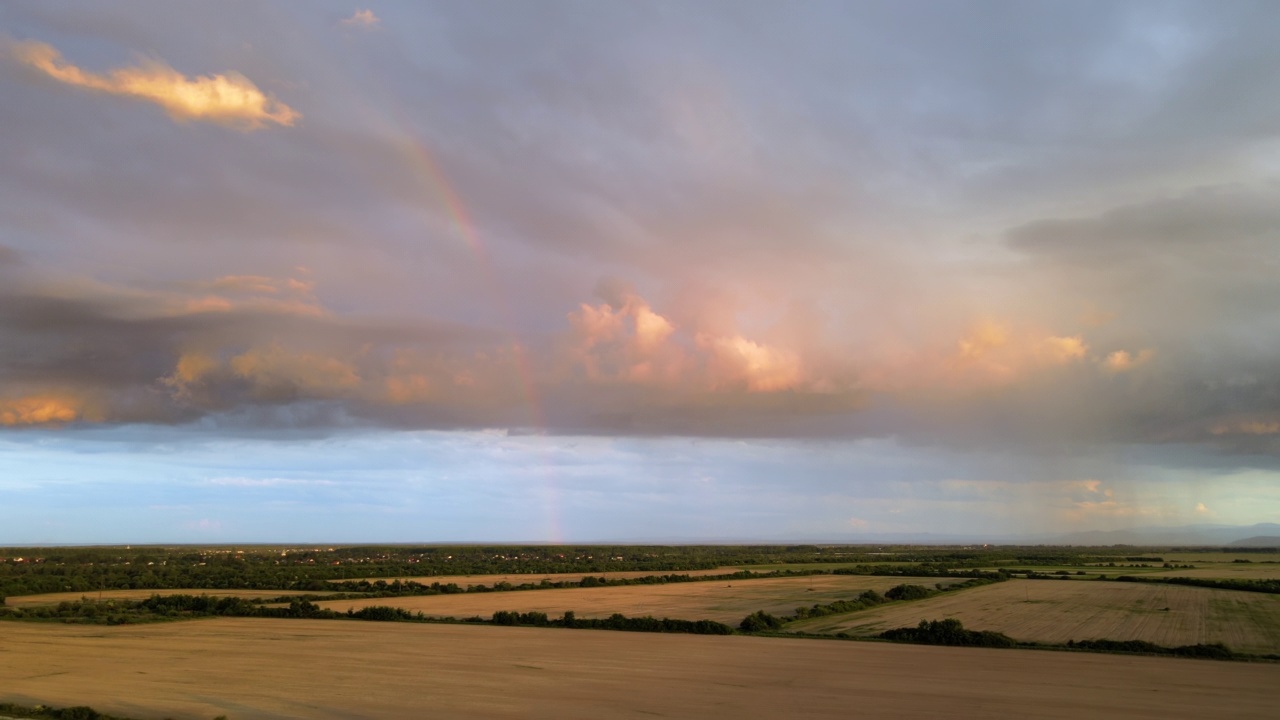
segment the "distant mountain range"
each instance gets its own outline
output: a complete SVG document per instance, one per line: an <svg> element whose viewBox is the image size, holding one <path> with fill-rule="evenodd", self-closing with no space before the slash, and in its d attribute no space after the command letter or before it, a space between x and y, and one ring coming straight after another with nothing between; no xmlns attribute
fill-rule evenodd
<svg viewBox="0 0 1280 720"><path fill-rule="evenodd" d="M1253 536L1255 537L1246 538L1229 543L1231 547L1261 547L1280 548L1280 536Z"/></svg>

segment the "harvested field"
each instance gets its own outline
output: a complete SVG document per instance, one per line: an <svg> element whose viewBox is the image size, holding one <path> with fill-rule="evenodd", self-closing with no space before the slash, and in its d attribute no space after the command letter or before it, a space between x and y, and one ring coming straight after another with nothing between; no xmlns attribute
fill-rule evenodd
<svg viewBox="0 0 1280 720"><path fill-rule="evenodd" d="M55 605L64 601L77 601L83 598L107 600L111 599L142 600L156 594L164 595L187 594L199 596L206 595L213 597L271 598L287 595L310 594L322 594L294 590L254 589L226 590L200 589L117 589L98 591L51 593L8 597L5 602L6 607L26 608Z"/></svg>
<svg viewBox="0 0 1280 720"><path fill-rule="evenodd" d="M1200 565L1193 569L1169 569L1156 573L1152 576L1224 579L1280 579L1280 563L1257 563L1253 564L1235 563L1220 563L1211 565Z"/></svg>
<svg viewBox="0 0 1280 720"><path fill-rule="evenodd" d="M629 616L651 616L694 620L709 619L736 625L747 615L761 609L777 614L790 614L796 607L853 598L865 590L872 589L882 592L898 584L913 583L932 587L940 579L872 576L825 575L790 578L772 578L593 588L575 588L528 591L324 601L316 603L322 607L342 611L376 605L388 605L433 616L469 617L479 615L487 618L497 611L543 612L557 617L570 609L583 618L604 617L617 613Z"/></svg>
<svg viewBox="0 0 1280 720"><path fill-rule="evenodd" d="M891 628L916 625L921 620L957 618L969 629L1000 631L1018 640L1057 643L1085 639L1142 640L1169 647L1201 643L1223 643L1236 650L1255 653L1280 653L1280 596L1256 593L1145 583L1025 581L1015 580L919 601L793 623L788 629L820 633L847 632L858 635L872 635Z"/></svg>
<svg viewBox="0 0 1280 720"><path fill-rule="evenodd" d="M1246 552L1227 550L1221 551L1197 552L1172 552L1159 554L1165 561L1176 562L1189 562L1193 563L1206 562L1220 562L1229 563L1237 559L1249 561L1253 563L1268 562L1280 562L1280 552Z"/></svg>
<svg viewBox="0 0 1280 720"><path fill-rule="evenodd" d="M730 574L742 571L743 567L723 567L706 570L632 571L622 571L587 573L528 573L469 575L422 576L395 578L390 577L346 578L329 582L357 582L361 580L374 581L383 580L389 583L398 580L405 582L411 581L426 585L434 583L446 584L453 583L463 587L470 585L491 586L500 582L506 582L516 585L531 583L537 584L545 579L551 582L577 582L588 576L611 578L635 578L651 576L676 575L687 575L693 577Z"/></svg>
<svg viewBox="0 0 1280 720"><path fill-rule="evenodd" d="M0 701L92 706L100 711L146 718L210 718L222 713L235 720L295 718L595 718L645 715L681 718L844 718L848 717L1081 718L1273 718L1280 679L1280 665L1016 650L977 649L733 636L722 637L499 627L253 619L217 619L197 622L115 627L0 624Z"/></svg>

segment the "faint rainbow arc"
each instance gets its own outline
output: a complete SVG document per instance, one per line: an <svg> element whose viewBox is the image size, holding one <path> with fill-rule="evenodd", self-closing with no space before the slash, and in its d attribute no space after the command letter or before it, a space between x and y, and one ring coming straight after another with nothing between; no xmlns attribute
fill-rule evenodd
<svg viewBox="0 0 1280 720"><path fill-rule="evenodd" d="M514 317L510 305L494 271L491 255L463 200L425 143L405 131L405 150L419 179L428 187L428 192L442 203L457 234L472 252L490 293L496 303L504 330L510 338L518 377L532 428L541 435L547 430L546 416L536 385L529 356L515 329ZM563 541L563 531L559 510L559 490L554 481L553 465L544 456L542 466L547 482L543 485L548 494L547 508L551 539L555 544Z"/></svg>

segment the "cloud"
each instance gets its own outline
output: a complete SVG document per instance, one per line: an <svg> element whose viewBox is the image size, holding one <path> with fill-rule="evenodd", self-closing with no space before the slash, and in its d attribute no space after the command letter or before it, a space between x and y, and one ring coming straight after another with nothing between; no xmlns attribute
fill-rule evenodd
<svg viewBox="0 0 1280 720"><path fill-rule="evenodd" d="M332 486L337 484L331 480L295 478L284 478L274 477L264 478L232 476L210 478L207 482L211 485L248 488L259 488L289 486Z"/></svg>
<svg viewBox="0 0 1280 720"><path fill-rule="evenodd" d="M1211 427L1210 432L1215 436L1232 435L1261 436L1280 435L1280 420L1268 419L1244 419L1217 423Z"/></svg>
<svg viewBox="0 0 1280 720"><path fill-rule="evenodd" d="M269 397L301 393L308 397L327 397L343 395L362 384L362 379L353 365L338 359L317 354L292 352L275 345L264 348L255 348L230 358L228 365L234 374L250 382L257 394Z"/></svg>
<svg viewBox="0 0 1280 720"><path fill-rule="evenodd" d="M82 400L65 394L38 394L29 396L7 399L0 399L0 426L12 427L17 426L60 425L87 418L85 406Z"/></svg>
<svg viewBox="0 0 1280 720"><path fill-rule="evenodd" d="M0 269L7 265L12 266L16 266L22 262L22 255L16 250L10 247L4 245L0 245Z"/></svg>
<svg viewBox="0 0 1280 720"><path fill-rule="evenodd" d="M676 329L671 320L655 312L645 300L635 295L627 295L616 308L608 304L594 306L584 303L567 316L573 335L572 357L591 381L677 384L688 377L689 361L686 349L671 341Z"/></svg>
<svg viewBox="0 0 1280 720"><path fill-rule="evenodd" d="M1065 363L1084 358L1089 348L1080 336L1072 336L1070 337L1048 337L1043 342L1045 351L1051 362Z"/></svg>
<svg viewBox="0 0 1280 720"><path fill-rule="evenodd" d="M976 359L988 354L992 350L1003 347L1008 344L1009 336L1007 328L997 323L989 321L985 321L980 324L968 335L956 342L960 359Z"/></svg>
<svg viewBox="0 0 1280 720"><path fill-rule="evenodd" d="M1209 42L1216 31L1262 27L1234 15L1182 10L1100 13L1054 8L998 27L946 10L957 32L933 37L904 11L775 13L750 8L724 33L716 10L517 9L497 15L461 6L381 23L377 46L351 45L334 73L321 33L287 37L281 18L259 9L220 19L212 11L184 10L239 43L183 44L158 17L103 10L56 44L79 68L47 45L19 43L45 75L102 92L124 92L116 76L152 76L153 62L113 70L93 58L104 47L142 47L179 69L239 68L259 82L282 75L307 91L317 122L288 133L154 136L103 117L56 115L57 96L3 72L0 228L24 262L0 268L0 395L18 397L53 386L100 398L114 421L241 423L306 422L428 428L508 427L539 432L901 438L906 442L1002 449L1120 442L1209 443L1216 450L1272 440L1272 435L1209 431L1219 423L1259 417L1279 400L1274 237L1280 188L1266 181L1270 142L1230 128L1246 98L1257 128L1278 96L1228 82L1242 66L1265 70L1275 50L1256 33L1239 56ZM991 84L991 38L1010 38L1018 71ZM1185 162L1188 140L1217 159L1211 168ZM622 278L618 288L584 304L599 277ZM368 27L375 13L347 6L347 27ZM1149 108L1185 107L1175 129ZM802 47L831 47L832 35L850 38L837 53L805 53ZM849 91L831 95L829 77L848 77ZM1190 117L1223 131L1211 144ZM1216 87L1229 100L1196 103ZM920 53L894 53L901 37ZM236 62L251 47L255 70ZM885 61L882 75L855 71ZM349 80L377 76L377 88ZM1049 79L1045 67L1073 68Z"/></svg>
<svg viewBox="0 0 1280 720"><path fill-rule="evenodd" d="M301 116L297 111L262 91L249 79L235 72L188 78L160 61L148 61L136 67L116 68L104 74L88 72L64 60L60 52L50 45L36 41L21 41L11 44L10 52L15 59L62 83L104 93L141 99L159 104L175 121L202 120L246 130L260 129L268 123L292 127Z"/></svg>
<svg viewBox="0 0 1280 720"><path fill-rule="evenodd" d="M718 389L731 389L742 385L750 392L776 392L797 387L803 379L802 366L799 356L790 351L749 340L740 336L722 337L700 334L697 339L698 345L710 354L709 366L711 387Z"/></svg>
<svg viewBox="0 0 1280 720"><path fill-rule="evenodd" d="M172 374L159 379L161 383L170 387L173 391L176 398L181 399L191 398L192 388L219 369L219 364L216 359L203 353L195 352L188 352L181 355Z"/></svg>
<svg viewBox="0 0 1280 720"><path fill-rule="evenodd" d="M647 301L636 295L628 295L618 309L606 304L595 306L583 304L567 317L575 334L574 354L589 379L663 385L689 392L717 391L775 392L796 388L805 381L801 359L797 353L735 334L722 335L711 332L680 331L672 320L654 311Z"/></svg>
<svg viewBox="0 0 1280 720"><path fill-rule="evenodd" d="M222 528L222 521L208 518L201 518L201 519L190 521L184 524L184 528L190 531L203 533L214 532L219 532Z"/></svg>
<svg viewBox="0 0 1280 720"><path fill-rule="evenodd" d="M1111 352L1101 361L1101 365L1107 370L1113 373L1120 373L1127 372L1147 363L1154 356L1154 352L1148 348L1134 354L1124 350L1119 350Z"/></svg>
<svg viewBox="0 0 1280 720"><path fill-rule="evenodd" d="M376 16L372 10L364 8L355 11L353 15L342 20L341 25L366 28L374 28L380 25L381 19Z"/></svg>

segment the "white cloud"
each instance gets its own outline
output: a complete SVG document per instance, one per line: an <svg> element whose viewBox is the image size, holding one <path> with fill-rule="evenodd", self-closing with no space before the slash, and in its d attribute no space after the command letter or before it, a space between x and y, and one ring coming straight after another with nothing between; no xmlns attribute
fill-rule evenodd
<svg viewBox="0 0 1280 720"><path fill-rule="evenodd" d="M374 28L380 26L381 20L373 11L367 8L356 10L352 16L341 21L343 25L348 26L368 28Z"/></svg>
<svg viewBox="0 0 1280 720"><path fill-rule="evenodd" d="M102 74L85 71L65 60L56 48L38 41L25 41L12 44L11 54L19 61L62 83L95 91L149 101L162 106L174 120L201 120L248 130L260 129L268 123L291 127L301 116L297 111L263 91L241 74L233 72L189 78L160 61L151 60L134 67L117 68Z"/></svg>

